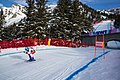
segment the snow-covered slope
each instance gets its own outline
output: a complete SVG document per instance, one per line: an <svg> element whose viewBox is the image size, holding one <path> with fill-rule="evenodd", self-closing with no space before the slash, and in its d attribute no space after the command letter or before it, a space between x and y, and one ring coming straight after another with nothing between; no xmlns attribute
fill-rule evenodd
<svg viewBox="0 0 120 80"><path fill-rule="evenodd" d="M5 7L1 8L3 9L3 14L5 17L5 22L4 26L8 26L14 24L14 23L18 23L21 19L25 18L27 16L23 13L25 12L25 7L21 5L15 4L10 7L9 8Z"/></svg>
<svg viewBox="0 0 120 80"><path fill-rule="evenodd" d="M107 42L107 47L110 48L120 49L120 41L111 41Z"/></svg>
<svg viewBox="0 0 120 80"><path fill-rule="evenodd" d="M115 28L113 24L114 24L114 21L108 20L104 21L103 21L99 23L98 23L93 26L94 30L93 31L95 32L107 30L111 30L111 29Z"/></svg>
<svg viewBox="0 0 120 80"><path fill-rule="evenodd" d="M120 8L112 8L114 9L104 10L98 10L98 12L108 14L108 15L113 14L120 14Z"/></svg>
<svg viewBox="0 0 120 80"><path fill-rule="evenodd" d="M56 47L38 46L36 47L37 51L36 54L34 54L36 61L34 62L27 62L25 61L29 58L28 57L25 53L21 52L22 50L23 52L24 48L20 48L16 49L15 48L7 49L2 49L1 53L0 54L0 80L119 80L120 78L119 73L120 75L120 63L119 65L120 59L120 50L111 50L107 49L104 51L111 51L105 55L105 58L101 57L99 58L95 58L94 62L89 64L85 69L82 68L87 64L93 59L94 47L78 48L72 48ZM97 48L97 56L103 54L103 50L101 48ZM77 70L77 73L71 77L73 77L74 78L67 79L72 73L76 72ZM83 70L80 71L79 69L83 69Z"/></svg>
<svg viewBox="0 0 120 80"><path fill-rule="evenodd" d="M19 4L13 4L12 6L8 8L9 7L2 7L3 11L3 15L5 16L5 22L4 26L8 26L14 24L14 23L18 23L21 19L25 18L26 16L24 13L26 10L25 6L23 6ZM50 7L49 11L53 10L56 6L57 5L47 5Z"/></svg>

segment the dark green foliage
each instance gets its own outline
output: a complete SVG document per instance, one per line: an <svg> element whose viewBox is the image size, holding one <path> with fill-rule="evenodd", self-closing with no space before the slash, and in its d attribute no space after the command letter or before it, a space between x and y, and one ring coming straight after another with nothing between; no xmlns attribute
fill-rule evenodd
<svg viewBox="0 0 120 80"><path fill-rule="evenodd" d="M3 9L1 9L0 12L0 41L4 40L2 38L3 29L4 29L3 25L5 22L3 13Z"/></svg>
<svg viewBox="0 0 120 80"><path fill-rule="evenodd" d="M37 4L36 2L36 7L37 11L36 14L36 18L35 23L36 21L35 26L34 30L36 35L37 33L36 37L38 38L42 38L42 39L46 37L47 35L48 37L48 25L50 17L49 19L50 15L50 13L48 13L47 9L49 8L46 6L47 2L47 0L36 0Z"/></svg>
<svg viewBox="0 0 120 80"><path fill-rule="evenodd" d="M3 25L4 21L3 9L0 9L0 29Z"/></svg>
<svg viewBox="0 0 120 80"><path fill-rule="evenodd" d="M56 37L56 36L58 37L62 37L59 35L64 35L64 38L71 39L72 39L72 40L76 38L80 39L81 33L85 31L88 32L92 30L92 25L93 19L97 17L98 16L99 19L100 15L99 17L97 13L97 11L96 13L97 15L93 16L95 17L91 16L92 14L94 15L95 13L95 11L92 10L85 5L83 5L83 4L78 1L80 0L59 0L56 8L54 9L53 14L53 18L51 22L52 23L53 31L51 31L52 35ZM88 13L88 12L92 13L90 14L91 15L87 17ZM84 10L83 8L84 6ZM83 7L80 7L81 6Z"/></svg>
<svg viewBox="0 0 120 80"><path fill-rule="evenodd" d="M26 13L27 17L25 21L23 30L20 32L22 32L22 36L23 34L25 38L29 38L32 37L33 29L35 25L34 26L34 22L36 18L35 8L34 4L34 0L27 0L28 7L27 8L27 12Z"/></svg>
<svg viewBox="0 0 120 80"><path fill-rule="evenodd" d="M27 13L26 12L27 16L27 19L25 20L24 29L22 31L22 35L24 35L24 37L28 37L29 38L30 37L35 38L33 37L41 38L45 38L47 34L48 33L46 33L48 29L48 25L49 17L48 19L49 13L47 11L47 5L46 7L47 0L36 0L36 3L33 2L35 1L28 2Z"/></svg>
<svg viewBox="0 0 120 80"><path fill-rule="evenodd" d="M12 40L17 38L17 35L18 31L16 27L16 24L14 24L8 27L4 27L2 28L1 37L2 40Z"/></svg>
<svg viewBox="0 0 120 80"><path fill-rule="evenodd" d="M120 28L120 15L117 15L115 18L114 26L117 28Z"/></svg>
<svg viewBox="0 0 120 80"><path fill-rule="evenodd" d="M71 24L70 26L69 21L71 19L69 19L71 12L70 14L70 10L72 3L71 5L71 0L59 0L57 4L57 7L54 9L53 14L53 19L51 20L52 28L52 32L51 30L52 37L62 37L65 38L63 37L68 38L71 36L69 36L70 32L69 34L70 28ZM62 35L64 36L61 36Z"/></svg>
<svg viewBox="0 0 120 80"><path fill-rule="evenodd" d="M92 24L94 20L97 21L105 20L104 19L100 13L91 8L84 4L83 4L78 0L58 0L57 5L53 10L53 11L49 9L50 8L46 5L48 1L46 0L35 0L37 1L31 0L27 0L28 7L27 5L26 10L26 12L25 13L27 17L21 20L18 24L14 24L8 27L4 28L1 27L0 33L0 39L5 40L19 39L30 38L35 38L43 39L47 37L58 38L63 38L71 40L80 40L82 33L88 32L92 31ZM116 19L116 20L115 24L117 28L118 27L119 19L120 17L114 15L110 15L102 14L102 15L107 16L108 16L107 19L112 19L115 17L119 17L114 19ZM3 23L2 20L4 18L0 16L0 25L4 24ZM10 34L12 35L7 35Z"/></svg>

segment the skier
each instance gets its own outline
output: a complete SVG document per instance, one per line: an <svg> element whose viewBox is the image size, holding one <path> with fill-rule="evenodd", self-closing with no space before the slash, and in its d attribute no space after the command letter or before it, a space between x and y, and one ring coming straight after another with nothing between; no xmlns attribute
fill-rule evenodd
<svg viewBox="0 0 120 80"><path fill-rule="evenodd" d="M25 53L29 56L29 60L27 61L36 61L34 58L33 54L36 52L32 47L25 47Z"/></svg>

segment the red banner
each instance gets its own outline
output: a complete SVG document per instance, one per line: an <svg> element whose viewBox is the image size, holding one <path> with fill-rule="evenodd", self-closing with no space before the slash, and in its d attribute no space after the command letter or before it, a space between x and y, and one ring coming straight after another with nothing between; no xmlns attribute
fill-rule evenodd
<svg viewBox="0 0 120 80"><path fill-rule="evenodd" d="M30 46L43 45L47 45L48 43L48 38L47 38L43 40L41 40L36 38L32 39L34 38L31 38L27 39L19 40L5 41L5 40L1 42L0 41L0 46L2 49L7 48L14 48L23 47ZM77 41L72 42L72 41L59 38L51 38L51 44L50 45L54 46L58 46L71 47L80 47L81 45L81 43Z"/></svg>

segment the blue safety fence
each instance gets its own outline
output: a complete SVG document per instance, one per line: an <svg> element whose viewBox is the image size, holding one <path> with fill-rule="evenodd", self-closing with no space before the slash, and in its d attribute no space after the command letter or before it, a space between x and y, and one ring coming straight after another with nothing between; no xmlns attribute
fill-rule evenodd
<svg viewBox="0 0 120 80"><path fill-rule="evenodd" d="M105 55L111 51L108 51L94 58L89 62L85 65L73 73L64 80L72 80L74 76L81 72L87 68L88 68L88 66L97 60L101 57Z"/></svg>

